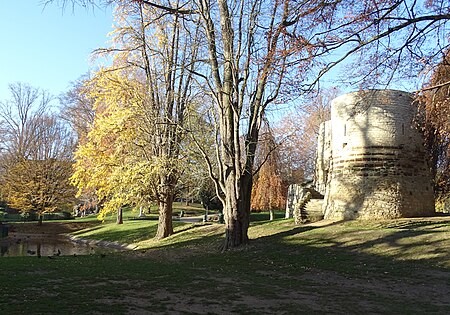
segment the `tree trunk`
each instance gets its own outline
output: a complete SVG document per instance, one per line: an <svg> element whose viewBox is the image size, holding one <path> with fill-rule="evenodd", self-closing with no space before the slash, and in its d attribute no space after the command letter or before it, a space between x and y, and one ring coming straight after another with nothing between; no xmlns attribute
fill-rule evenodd
<svg viewBox="0 0 450 315"><path fill-rule="evenodd" d="M41 256L41 243L37 243L36 255L39 259Z"/></svg>
<svg viewBox="0 0 450 315"><path fill-rule="evenodd" d="M167 196L167 197L164 201L160 201L159 204L159 218L158 227L156 235L156 239L161 239L169 236L173 234L172 214L173 210L173 200L171 196Z"/></svg>
<svg viewBox="0 0 450 315"><path fill-rule="evenodd" d="M162 188L160 192L159 209L159 214L158 229L156 232L156 239L161 239L169 236L173 234L172 216L173 208L173 201L175 194L175 177L168 175L162 175L161 178L161 184Z"/></svg>
<svg viewBox="0 0 450 315"><path fill-rule="evenodd" d="M43 222L43 215L39 213L38 214L38 225L41 226L42 226Z"/></svg>
<svg viewBox="0 0 450 315"><path fill-rule="evenodd" d="M270 220L269 218L270 221L274 220L274 210L273 209L269 209Z"/></svg>
<svg viewBox="0 0 450 315"><path fill-rule="evenodd" d="M248 174L241 176L240 180L233 175L229 174L226 184L226 205L224 206L224 210L226 229L226 235L223 250L225 250L243 245L248 244L249 240L248 235L248 231L250 220L250 206L251 196L252 176Z"/></svg>
<svg viewBox="0 0 450 315"><path fill-rule="evenodd" d="M123 211L122 207L120 207L117 214L117 224L123 224Z"/></svg>

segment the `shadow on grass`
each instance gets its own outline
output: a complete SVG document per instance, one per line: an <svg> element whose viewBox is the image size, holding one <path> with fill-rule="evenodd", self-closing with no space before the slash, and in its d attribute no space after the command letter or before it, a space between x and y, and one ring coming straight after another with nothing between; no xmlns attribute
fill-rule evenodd
<svg viewBox="0 0 450 315"><path fill-rule="evenodd" d="M197 224L181 223L175 230L174 234L166 238L159 240L153 239L153 242L149 248L145 248L143 249L162 250L180 250L182 251L187 250L191 251L194 249L198 249L202 253L206 254L219 253L218 247L223 243L223 225L211 223L199 223Z"/></svg>
<svg viewBox="0 0 450 315"><path fill-rule="evenodd" d="M443 218L439 220L399 220L389 221L379 224L350 221L331 222L324 224L295 226L289 222L280 220L270 221L259 221L251 223L251 229L258 229L261 236L250 240L250 244L235 251L239 252L248 250L258 252L263 256L274 252L281 257L294 256L301 261L305 259L312 263L322 263L337 270L341 267L331 265L340 261L363 261L373 265L371 261L377 261L386 268L386 264L396 264L400 261L410 261L414 263L424 263L428 266L437 266L444 269L450 267L450 241L448 237L450 219ZM175 234L165 239L158 241L150 241L156 233L157 225L153 223L145 226L124 229L104 230L94 238L112 241L120 239L128 243L133 243L150 240L149 244L142 247L158 250L174 249L187 250L198 249L195 254L206 255L218 253L223 243L224 226L217 224L188 224L174 221ZM327 255L331 255L334 259L327 261ZM97 229L102 227L93 227Z"/></svg>
<svg viewBox="0 0 450 315"><path fill-rule="evenodd" d="M380 263L382 267L402 265L410 263L427 267L435 267L446 270L450 270L450 242L448 235L450 228L450 220L432 221L394 221L384 228L364 229L364 222L359 222L361 229L357 229L343 221L325 225L319 227L303 226L297 227L290 230L258 238L256 242L261 243L263 247L271 246L272 250L281 256L285 253L291 251L303 251L304 256L313 253L319 260L328 261L323 255L343 255L356 264L359 260L371 264L375 262ZM338 227L331 232L329 228L333 226ZM339 269L340 265L333 268ZM407 272L407 268L403 270Z"/></svg>
<svg viewBox="0 0 450 315"><path fill-rule="evenodd" d="M305 288L311 291L311 297L319 296L322 302L340 305L340 309L350 313L360 310L369 309L376 313L390 312L409 313L433 312L438 314L450 312L448 297L450 293L450 265L444 265L450 261L448 234L448 221L412 223L401 222L395 227L370 228L359 222L340 221L321 225L285 226L285 230L252 239L249 245L219 254L218 246L223 240L223 234L216 234L166 245L160 244L156 248L161 250L172 249L186 251L193 247L200 249L192 252L188 257L182 256L177 260L181 267L196 272L200 271L201 279L205 278L222 287L222 281L240 280L232 283L242 291L256 294L267 295L268 288L275 285L285 289L289 296L296 296L291 290L300 292L299 297L306 298L310 292L305 293ZM280 225L276 222L260 222L253 228L262 229L273 229ZM430 255L425 254L428 247ZM193 231L201 226L188 230ZM420 299L427 295L427 299Z"/></svg>
<svg viewBox="0 0 450 315"><path fill-rule="evenodd" d="M385 270L408 273L411 266L422 268L438 268L442 270L450 270L450 242L448 235L450 228L450 220L441 221L399 222L390 224L390 227L376 228L364 228L364 222L357 223L361 228L355 228L354 223L345 221L333 222L319 226L307 225L292 227L287 226L285 230L252 239L249 245L237 249L236 252L251 251L263 256L269 256L278 261L284 260L285 264L306 262L315 266L320 266L334 270L345 270L352 271L364 264L372 269ZM218 252L223 241L223 232L207 235L200 238L183 239L185 231L195 233L202 225L191 227L174 235L172 242L155 244L154 249L178 249L197 247L202 248L200 255ZM273 222L266 221L251 225L259 229L270 229Z"/></svg>
<svg viewBox="0 0 450 315"><path fill-rule="evenodd" d="M345 221L331 221L321 225L316 225L308 224L296 226L293 224L293 228L288 229L288 230L261 237L260 237L254 240L264 241L267 241L271 239L277 239L284 238L289 236L296 235L312 230L316 229L329 227L341 224L341 223ZM265 222L259 222L253 225L256 225L273 224L273 221L267 221Z"/></svg>
<svg viewBox="0 0 450 315"><path fill-rule="evenodd" d="M206 254L216 253L220 253L224 242L225 227L224 225L211 223L203 224L199 223L199 224L186 225L182 227L173 235L168 238L158 241L160 242L151 246L154 249L178 249L198 247L202 248L202 252ZM264 243L268 242L266 245L270 243L275 243L279 240L293 235L297 235L320 227L311 226L311 225L296 227L287 226L285 231L277 232L272 235L250 239L249 246L255 245L261 242ZM264 228L264 225L274 225L282 220L276 220L274 221L261 221L253 222L251 226L255 227ZM207 227L211 227L212 233L198 237L199 233L203 229L207 229ZM325 226L330 226L338 224L340 222L331 222ZM246 248L246 246L244 246L235 250L239 251ZM185 233L193 233L191 238Z"/></svg>

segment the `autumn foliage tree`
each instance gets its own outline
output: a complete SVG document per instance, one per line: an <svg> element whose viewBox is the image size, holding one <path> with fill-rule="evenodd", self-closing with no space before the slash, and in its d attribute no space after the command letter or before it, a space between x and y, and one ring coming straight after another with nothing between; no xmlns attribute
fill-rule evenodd
<svg viewBox="0 0 450 315"><path fill-rule="evenodd" d="M176 187L182 171L183 156L181 147L185 132L183 127L187 111L196 95L192 87L196 56L198 47L195 30L191 37L183 35L187 31L177 15L161 14L156 8L144 6L141 2L123 2L118 4L115 11L116 25L111 35L114 46L97 50L98 54L110 56L114 59L112 66L98 73L91 81L92 96L95 101L96 116L93 127L88 136L88 142L80 146L77 152L77 170L74 179L80 189L90 188L95 190L100 198L106 198L104 212L120 209L124 204L137 204L155 200L159 206L159 220L156 238L163 238L173 234L172 217L172 210Z"/></svg>
<svg viewBox="0 0 450 315"><path fill-rule="evenodd" d="M112 74L100 72L90 81L85 83L91 85L90 93L96 114L93 126L87 135L85 141L79 143L75 155L76 160L72 180L79 190L79 194L87 190L95 193L99 199L106 201L100 215L102 219L107 213L112 212L118 213L118 223L121 223L120 210L126 201L123 196L131 190L134 186L124 187L121 181L124 177L128 167L133 164L127 162L130 157L125 154L132 150L135 129L125 127L135 125L133 110L136 100L135 96L137 87L122 77Z"/></svg>
<svg viewBox="0 0 450 315"><path fill-rule="evenodd" d="M64 123L59 120L58 116L49 112L48 106L51 99L45 92L22 83L16 83L9 86L13 99L1 103L0 112L1 136L2 140L1 165L1 172L0 177L2 193L8 204L24 213L36 213L41 224L43 214L54 211L73 201L75 192L69 181L72 170L72 152L74 148L74 140L70 131Z"/></svg>
<svg viewBox="0 0 450 315"><path fill-rule="evenodd" d="M425 86L423 91L418 98L420 106L419 117L419 121L425 136L425 143L429 153L430 158L430 162L435 180L434 179L436 196L439 202L449 197L450 189L450 54L448 51L444 56L440 64L437 66L432 75L429 83Z"/></svg>
<svg viewBox="0 0 450 315"><path fill-rule="evenodd" d="M69 160L61 160L53 158L47 158L42 160L36 159L20 159L6 171L2 179L2 190L7 202L10 207L17 209L24 214L36 213L38 218L39 224L42 224L43 214L55 211L73 203L75 195L75 191L69 180L72 170L72 162Z"/></svg>
<svg viewBox="0 0 450 315"><path fill-rule="evenodd" d="M253 185L252 194L251 207L252 211L269 211L270 215L270 220L274 220L274 210L279 210L284 208L286 203L286 184L282 179L279 158L280 151L278 145L275 140L271 130L267 123L261 136L261 143L258 150L260 159L259 163L260 165L258 172L256 173Z"/></svg>

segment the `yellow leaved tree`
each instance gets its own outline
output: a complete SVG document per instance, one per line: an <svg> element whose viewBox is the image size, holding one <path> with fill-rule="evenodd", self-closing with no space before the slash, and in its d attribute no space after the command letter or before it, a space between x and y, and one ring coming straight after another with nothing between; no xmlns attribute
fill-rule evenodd
<svg viewBox="0 0 450 315"><path fill-rule="evenodd" d="M49 105L51 99L47 93L23 83L15 83L8 86L12 95L11 99L0 103L0 138L2 146L0 154L0 191L8 206L17 209L25 215L37 215L40 225L44 214L66 208L73 202L75 192L69 181L72 169L72 153L74 146L74 140L70 131L57 115L50 112Z"/></svg>
<svg viewBox="0 0 450 315"><path fill-rule="evenodd" d="M145 187L137 178L141 173L143 178L148 178L148 168L143 167L145 161L140 158L138 147L140 110L140 105L142 101L142 84L128 78L123 74L104 71L100 71L93 79L85 83L90 85L90 96L93 101L95 113L94 124L85 141L79 145L75 153L75 170L71 180L78 188L80 193L86 190L95 191L99 199L104 201L104 205L100 213L100 218L104 218L105 214L120 210L123 205L133 203L132 197ZM118 222L121 223L121 212L118 211Z"/></svg>
<svg viewBox="0 0 450 315"><path fill-rule="evenodd" d="M153 200L159 204L159 219L156 238L163 238L173 234L172 217L172 209L178 181L183 171L183 164L187 159L181 148L185 137L184 120L197 95L193 90L192 77L198 47L195 40L179 43L180 35L186 31L175 15L158 15L158 11L138 3L124 3L117 6L115 13L116 21L115 29L111 35L114 46L97 50L98 54L113 56L114 60L112 66L99 72L87 82L94 105L95 113L94 123L86 143L80 144L76 153L76 165L73 180L80 190L88 189L93 190L104 204L100 217L111 211L120 210L123 205L138 205ZM149 19L156 22L150 24Z"/></svg>

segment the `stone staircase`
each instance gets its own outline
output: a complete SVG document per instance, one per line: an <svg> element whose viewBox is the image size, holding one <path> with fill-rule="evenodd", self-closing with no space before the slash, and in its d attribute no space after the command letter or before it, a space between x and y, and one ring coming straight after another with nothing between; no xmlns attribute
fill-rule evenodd
<svg viewBox="0 0 450 315"><path fill-rule="evenodd" d="M310 199L301 209L300 208L302 221L306 221L313 222L321 220L325 217L324 216L322 209L323 201L323 195L322 198L312 199Z"/></svg>
<svg viewBox="0 0 450 315"><path fill-rule="evenodd" d="M298 185L290 185L288 193L288 198L286 214L286 218L293 217L295 224L300 224L308 222L313 222L321 220L325 217L322 211L322 207L324 200L324 195L317 191L312 184L312 181Z"/></svg>

